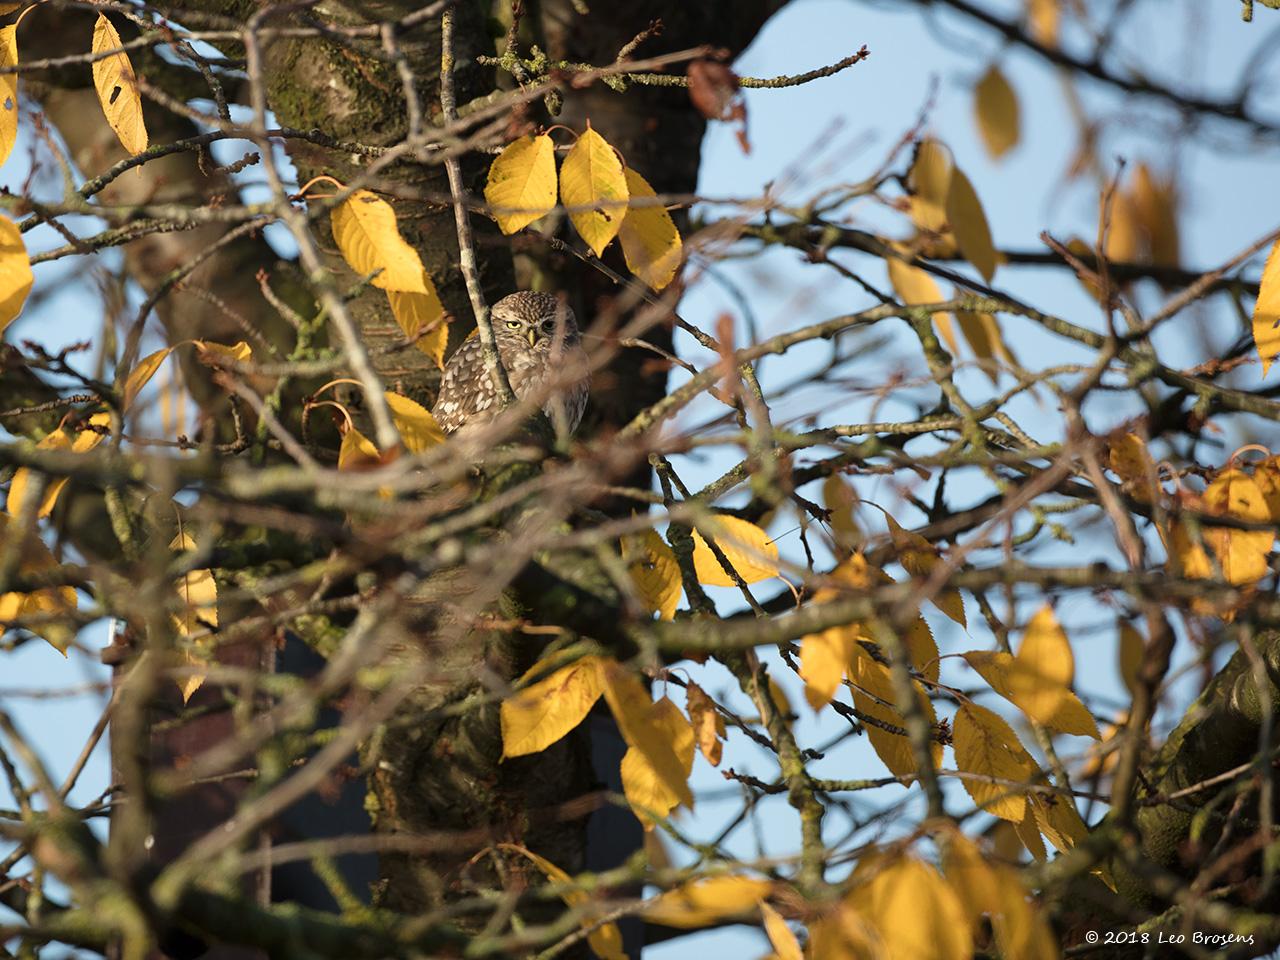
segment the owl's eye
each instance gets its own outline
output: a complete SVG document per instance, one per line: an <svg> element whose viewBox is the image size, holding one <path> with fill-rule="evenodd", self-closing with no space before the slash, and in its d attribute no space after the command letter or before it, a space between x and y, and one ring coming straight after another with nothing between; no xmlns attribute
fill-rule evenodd
<svg viewBox="0 0 1280 960"><path fill-rule="evenodd" d="M515 320L506 320L506 328L513 330L518 330L521 325L519 321Z"/></svg>
<svg viewBox="0 0 1280 960"><path fill-rule="evenodd" d="M548 319L544 319L540 325L543 332L548 335L554 332L555 326L555 322L553 318Z"/></svg>

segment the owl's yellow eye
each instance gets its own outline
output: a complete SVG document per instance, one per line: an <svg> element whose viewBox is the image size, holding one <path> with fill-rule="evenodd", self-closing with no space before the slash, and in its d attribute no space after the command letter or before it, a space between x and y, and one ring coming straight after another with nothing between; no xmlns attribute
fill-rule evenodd
<svg viewBox="0 0 1280 960"><path fill-rule="evenodd" d="M520 326L520 322L515 320L507 320L506 323L507 329L518 330Z"/></svg>

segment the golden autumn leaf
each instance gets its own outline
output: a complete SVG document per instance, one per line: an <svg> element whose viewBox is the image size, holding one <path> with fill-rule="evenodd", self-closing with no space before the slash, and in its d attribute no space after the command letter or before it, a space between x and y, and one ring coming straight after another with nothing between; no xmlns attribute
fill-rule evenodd
<svg viewBox="0 0 1280 960"><path fill-rule="evenodd" d="M687 784L687 774L673 744L660 732L652 728L649 723L651 698L641 682L623 667L612 661L602 661L600 671L603 677L603 693L621 733L628 746L640 750L655 776L680 803L692 808L695 802Z"/></svg>
<svg viewBox="0 0 1280 960"><path fill-rule="evenodd" d="M859 501L854 489L842 479L839 474L833 473L824 480L822 487L823 504L829 515L829 524L838 544L848 550L856 548L864 538L853 512Z"/></svg>
<svg viewBox="0 0 1280 960"><path fill-rule="evenodd" d="M1117 189L1109 195L1105 192L1099 196L1099 223L1101 227L1105 223L1106 233L1103 251L1107 260L1114 262L1136 262L1142 259L1143 238L1136 208L1131 196L1126 192Z"/></svg>
<svg viewBox="0 0 1280 960"><path fill-rule="evenodd" d="M190 639L218 626L217 587L212 571L208 569L189 570L173 583L179 599L179 610L172 618L176 632L182 637ZM203 637L193 641L194 648L184 651L186 663L196 669L178 682L185 704L204 682L208 655L209 640ZM193 551L198 548L192 537L181 531L170 543L169 548L176 551Z"/></svg>
<svg viewBox="0 0 1280 960"><path fill-rule="evenodd" d="M803 637L800 642L800 677L805 682L804 695L811 708L816 712L830 703L843 681L853 654L853 647L859 635L860 627L851 624L834 627L821 632Z"/></svg>
<svg viewBox="0 0 1280 960"><path fill-rule="evenodd" d="M1156 265L1175 267L1180 263L1180 244L1177 217L1177 196L1172 181L1157 177L1144 162L1136 167L1131 195L1138 222L1146 241L1151 262Z"/></svg>
<svg viewBox="0 0 1280 960"><path fill-rule="evenodd" d="M384 395L392 420L399 433L404 447L409 453L416 454L421 453L444 442L445 436L432 414L420 404L402 395L387 391Z"/></svg>
<svg viewBox="0 0 1280 960"><path fill-rule="evenodd" d="M372 285L380 289L428 295L427 280L419 254L400 236L393 207L370 191L361 189L354 192L331 211L331 229L341 254L353 271L362 276L373 274Z"/></svg>
<svg viewBox="0 0 1280 960"><path fill-rule="evenodd" d="M960 706L953 721L953 746L957 767L963 772L978 775L978 778L962 777L962 784L975 803L988 813L1016 824L1027 816L1027 793L1008 783L989 782L980 778L990 777L1016 784L1030 782L1038 772L1038 766L1005 720L993 712L971 702Z"/></svg>
<svg viewBox="0 0 1280 960"><path fill-rule="evenodd" d="M1020 708L1033 720L1057 732L1099 738L1096 721L1070 688L1074 673L1074 660L1069 641L1050 608L1046 605L1029 622L1016 656L1001 652L971 651L963 654L964 659L991 684L993 690Z"/></svg>
<svg viewBox="0 0 1280 960"><path fill-rule="evenodd" d="M33 276L28 255L20 232L15 224L0 213L0 333L20 314L33 284Z"/></svg>
<svg viewBox="0 0 1280 960"><path fill-rule="evenodd" d="M717 546L744 582L750 584L779 575L777 546L761 528L747 521L728 515L717 515L711 520L703 522L714 539ZM734 581L725 570L699 531L693 530L693 561L697 578L700 583L712 586L735 586Z"/></svg>
<svg viewBox="0 0 1280 960"><path fill-rule="evenodd" d="M40 618L26 628L44 639L65 656L70 644L76 635L76 624L60 618L75 612L78 603L76 591L71 586L58 586L39 589L27 594L11 592L0 595L0 632L12 621L25 617ZM8 543L11 537L22 536L18 566L19 575L26 576L47 574L59 568L58 562L44 541L32 531L22 532L6 515L0 514L0 542Z"/></svg>
<svg viewBox="0 0 1280 960"><path fill-rule="evenodd" d="M803 960L803 955L798 940L779 913L765 901L760 901L761 916L765 932L774 950L775 956L780 960Z"/></svg>
<svg viewBox="0 0 1280 960"><path fill-rule="evenodd" d="M1059 0L1026 0L1028 20L1032 37L1043 45L1051 48L1057 46L1061 12Z"/></svg>
<svg viewBox="0 0 1280 960"><path fill-rule="evenodd" d="M148 149L148 137L143 117L142 105L133 68L126 53L120 51L92 62L92 75L99 100L109 125L128 154L136 155ZM122 46L119 34L105 15L99 14L95 26L92 43L92 52L96 55Z"/></svg>
<svg viewBox="0 0 1280 960"><path fill-rule="evenodd" d="M0 166L6 161L16 141L18 126L18 73L0 74ZM17 28L16 24L0 28L0 68L18 66L18 53L16 33Z"/></svg>
<svg viewBox="0 0 1280 960"><path fill-rule="evenodd" d="M957 167L953 172L946 203L946 215L961 253L978 271L985 281L990 282L998 264L998 258L995 250L989 225L980 201L969 178Z"/></svg>
<svg viewBox="0 0 1280 960"><path fill-rule="evenodd" d="M1046 861L1047 853L1034 813L1028 803L1026 816L1020 821L1011 824L1018 839L1036 861Z"/></svg>
<svg viewBox="0 0 1280 960"><path fill-rule="evenodd" d="M539 752L557 741L579 725L599 698L603 690L602 659L589 655L560 668L544 679L519 689L501 704L500 717L504 758L521 756ZM538 663L525 674L521 681L545 669L545 664Z"/></svg>
<svg viewBox="0 0 1280 960"><path fill-rule="evenodd" d="M1274 542L1274 533L1270 530L1249 530L1221 527L1208 527L1205 531L1205 541L1216 557L1227 582L1237 585L1245 585L1256 582L1269 572L1268 558ZM1213 514L1256 523L1270 523L1270 512L1262 491L1252 477L1236 467L1223 471L1212 481L1203 494L1203 509Z"/></svg>
<svg viewBox="0 0 1280 960"><path fill-rule="evenodd" d="M1153 489L1157 482L1157 470L1144 440L1135 433L1127 433L1111 439L1108 452L1108 466L1121 480L1121 489L1136 500L1143 503L1152 503Z"/></svg>
<svg viewBox="0 0 1280 960"><path fill-rule="evenodd" d="M192 342L196 346L198 360L207 365L218 366L220 362L246 363L252 360L252 349L246 341L239 341L231 346L210 341L196 340Z"/></svg>
<svg viewBox="0 0 1280 960"><path fill-rule="evenodd" d="M550 212L556 204L557 184L553 142L548 135L518 137L495 158L490 167L484 194L502 233L510 235Z"/></svg>
<svg viewBox="0 0 1280 960"><path fill-rule="evenodd" d="M1139 671L1145 655L1145 640L1135 627L1127 621L1120 621L1118 628L1118 647L1119 675L1131 695L1136 694Z"/></svg>
<svg viewBox="0 0 1280 960"><path fill-rule="evenodd" d="M621 762L621 779L625 796L633 811L646 830L652 830L657 820L664 818L681 803L680 799L661 779L642 751L633 746L628 749ZM670 744L686 779L691 774L695 747L695 737L690 723L671 700L665 697L650 705L647 722L654 734L663 738Z"/></svg>
<svg viewBox="0 0 1280 960"><path fill-rule="evenodd" d="M614 923L605 923L591 930L587 937L588 944L599 960L628 960L623 948L623 940L619 928ZM498 843L497 848L519 854L531 861L552 883L569 888L574 882L564 870L545 858L520 845L509 843ZM587 890L563 889L560 894L561 900L571 908L587 907L592 901L592 896ZM595 926L589 914L580 924L585 929Z"/></svg>
<svg viewBox="0 0 1280 960"><path fill-rule="evenodd" d="M337 466L338 470L363 470L379 467L382 463L382 458L375 444L354 426L349 426L344 430L338 453Z"/></svg>
<svg viewBox="0 0 1280 960"><path fill-rule="evenodd" d="M132 405L141 391L154 376L161 364L167 359L173 348L167 347L152 353L141 359L124 380L121 390L123 409L127 411Z"/></svg>
<svg viewBox="0 0 1280 960"><path fill-rule="evenodd" d="M693 929L715 924L722 920L755 911L760 901L768 896L773 884L768 880L736 875L729 875L693 880L664 893L652 901L640 914L647 922L683 929Z"/></svg>
<svg viewBox="0 0 1280 960"><path fill-rule="evenodd" d="M1272 521L1280 524L1280 456L1273 456L1256 464L1254 470L1254 479L1263 495Z"/></svg>
<svg viewBox="0 0 1280 960"><path fill-rule="evenodd" d="M908 574L915 578L927 579L941 560L938 549L918 534L901 527L894 518L886 513L885 515L892 541L897 552L899 561ZM962 626L967 627L963 598L958 589L950 588L941 591L931 598L935 606L949 618ZM931 679L937 679L936 673Z"/></svg>
<svg viewBox="0 0 1280 960"><path fill-rule="evenodd" d="M1255 346L1261 360L1264 377L1280 352L1280 240L1278 240L1269 253L1262 273L1260 287L1252 316L1252 329ZM0 304L4 296L0 293ZM4 314L0 311L0 321Z"/></svg>
<svg viewBox="0 0 1280 960"><path fill-rule="evenodd" d="M910 214L919 231L930 234L941 234L946 231L947 221L946 207L952 176L952 161L948 149L934 138L925 138L918 145L911 169L908 174L908 188L910 192ZM951 253L949 241L942 241L929 249L932 254L943 255Z"/></svg>
<svg viewBox="0 0 1280 960"><path fill-rule="evenodd" d="M627 211L628 188L622 165L612 147L589 124L563 161L560 178L560 197L577 232L597 256L602 255L604 248L618 234Z"/></svg>
<svg viewBox="0 0 1280 960"><path fill-rule="evenodd" d="M90 417L86 428L77 433L73 440L61 426L37 443L37 449L71 450L76 453L83 453L93 449L106 437L92 427L107 429L110 424L110 414L98 413ZM16 471L11 481L6 505L7 513L17 517L21 512L32 474L30 468L22 467ZM37 519L50 516L60 494L69 481L69 477L49 478L36 514Z"/></svg>
<svg viewBox="0 0 1280 960"><path fill-rule="evenodd" d="M628 206L618 234L627 267L632 273L655 290L662 290L672 281L680 265L682 256L682 241L675 223L666 209L660 205ZM627 168L624 173L630 199L656 200L656 193L646 180L634 170Z"/></svg>
<svg viewBox="0 0 1280 960"><path fill-rule="evenodd" d="M1003 361L1007 366L1016 368L1019 364L1003 338L997 318L990 313L975 313L967 311L957 311L956 318L967 343L976 357L985 361ZM982 368L994 386L998 382L998 372L993 363L985 363Z"/></svg>
<svg viewBox="0 0 1280 960"><path fill-rule="evenodd" d="M808 960L881 960L883 953L878 934L871 924L848 902L841 902L817 918L810 921L808 927L808 941L805 955Z"/></svg>
<svg viewBox="0 0 1280 960"><path fill-rule="evenodd" d="M622 556L633 584L642 599L651 612L657 612L662 620L673 619L683 589L679 567L673 551L657 531L650 529L638 534L624 537L622 541Z"/></svg>
<svg viewBox="0 0 1280 960"><path fill-rule="evenodd" d="M975 935L982 931L982 916L989 917L1001 956L1009 958L1034 958L1038 960L1054 960L1059 954L1047 922L1032 901L1017 871L1003 864L990 862L972 841L957 831L948 835L943 846L943 867L946 878L965 906Z"/></svg>
<svg viewBox="0 0 1280 960"><path fill-rule="evenodd" d="M853 888L845 900L878 931L885 960L970 960L973 949L972 937L961 900L936 869L920 860L903 856L873 870L871 876Z"/></svg>
<svg viewBox="0 0 1280 960"><path fill-rule="evenodd" d="M997 865L984 855L974 841L957 830L946 832L941 844L941 864L944 875L961 901L969 921L971 930L977 933L982 929L982 916L996 913L999 909L1000 897L999 884L995 875Z"/></svg>
<svg viewBox="0 0 1280 960"><path fill-rule="evenodd" d="M868 740L876 754L895 776L908 776L917 773L916 758L909 740L905 733L906 720L895 704L896 700L889 668L877 662L860 645L855 647L850 666L850 679L854 686L853 698L854 706L860 713L879 722L865 722L864 727ZM912 682L919 708L931 726L936 725L936 714L931 702L919 684ZM935 740L930 743L930 751L935 767L942 761L942 745ZM881 725L888 725L904 732L900 734Z"/></svg>
<svg viewBox="0 0 1280 960"><path fill-rule="evenodd" d="M718 766L721 761L723 742L727 735L725 721L712 700L698 684L691 681L686 685L687 706L696 745L707 760L713 766Z"/></svg>
<svg viewBox="0 0 1280 960"><path fill-rule="evenodd" d="M913 306L937 303L943 300L942 293L935 280L924 270L895 258L886 260L891 285L904 304ZM939 311L932 314L935 327L954 358L959 355L959 348L950 313Z"/></svg>
<svg viewBox="0 0 1280 960"><path fill-rule="evenodd" d="M989 155L994 159L999 159L1018 144L1020 137L1020 110L1015 91L998 67L993 63L974 87L974 111L980 136Z"/></svg>
<svg viewBox="0 0 1280 960"><path fill-rule="evenodd" d="M448 341L448 326L445 320L443 307L433 282L424 274L423 281L426 293L386 290L394 318L406 338L413 339L415 347L430 357L440 369L444 369L444 356Z"/></svg>

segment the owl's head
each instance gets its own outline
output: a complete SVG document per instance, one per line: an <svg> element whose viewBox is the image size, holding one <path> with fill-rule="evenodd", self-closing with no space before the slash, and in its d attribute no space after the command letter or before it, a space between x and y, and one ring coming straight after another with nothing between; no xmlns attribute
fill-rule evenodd
<svg viewBox="0 0 1280 960"><path fill-rule="evenodd" d="M578 343L579 333L573 311L553 295L528 291L519 291L503 298L494 305L491 312L491 320L496 340L523 341L522 347L548 349L554 345L568 346Z"/></svg>

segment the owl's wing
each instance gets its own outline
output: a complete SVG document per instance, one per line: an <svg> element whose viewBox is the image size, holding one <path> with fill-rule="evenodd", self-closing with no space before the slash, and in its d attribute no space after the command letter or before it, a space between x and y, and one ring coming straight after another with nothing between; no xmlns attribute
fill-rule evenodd
<svg viewBox="0 0 1280 960"><path fill-rule="evenodd" d="M481 344L477 337L465 341L452 355L443 374L439 394L431 412L442 430L448 434L476 419L486 419L497 410L497 393L485 370Z"/></svg>

